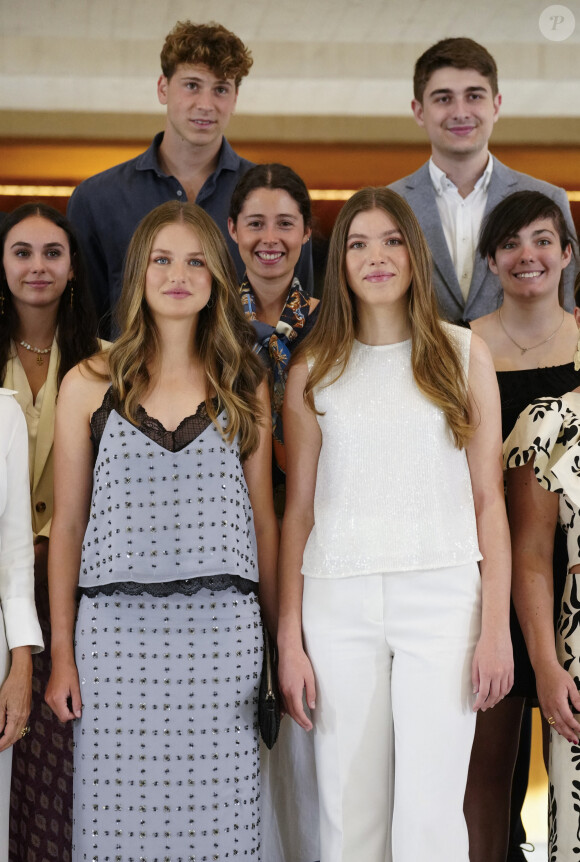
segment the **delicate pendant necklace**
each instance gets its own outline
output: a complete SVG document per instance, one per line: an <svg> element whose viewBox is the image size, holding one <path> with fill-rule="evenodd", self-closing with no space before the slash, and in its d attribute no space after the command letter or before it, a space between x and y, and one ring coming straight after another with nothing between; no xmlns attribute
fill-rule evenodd
<svg viewBox="0 0 580 862"><path fill-rule="evenodd" d="M521 351L521 355L523 355L529 351L549 342L557 333L562 327L565 317L565 310L562 308L562 319L557 327L547 338L536 344L526 347L521 346L510 334L507 330L503 322L501 315L501 307L498 311L498 315L501 326L508 339Z"/></svg>
<svg viewBox="0 0 580 862"><path fill-rule="evenodd" d="M36 363L40 366L44 364L44 356L50 353L52 348L52 345L44 349L37 348L31 345L27 342L23 340L18 342L20 346L27 350L36 354Z"/></svg>

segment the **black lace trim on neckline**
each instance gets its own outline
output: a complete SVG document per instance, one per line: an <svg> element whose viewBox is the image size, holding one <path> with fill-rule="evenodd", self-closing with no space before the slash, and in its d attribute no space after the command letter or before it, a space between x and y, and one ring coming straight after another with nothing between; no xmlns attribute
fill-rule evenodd
<svg viewBox="0 0 580 862"><path fill-rule="evenodd" d="M79 593L90 598L95 598L99 596L111 596L117 593L136 596L143 595L148 595L158 598L164 598L174 594L181 594L187 596L193 596L203 589L219 592L232 588L244 595L258 594L258 583L236 575L224 574L223 575L205 576L187 579L153 583L129 582L117 582L89 587L79 587Z"/></svg>
<svg viewBox="0 0 580 862"><path fill-rule="evenodd" d="M148 414L144 407L139 405L136 412L137 426L140 432L168 451L177 452L189 445L211 425L212 421L208 415L205 402L201 402L198 406L196 412L182 420L174 431L166 430L161 422ZM110 412L115 409L123 417L122 411L114 402L112 386L105 393L101 406L92 414L90 422L91 436L96 453L97 453ZM217 397L212 400L216 410L220 409Z"/></svg>

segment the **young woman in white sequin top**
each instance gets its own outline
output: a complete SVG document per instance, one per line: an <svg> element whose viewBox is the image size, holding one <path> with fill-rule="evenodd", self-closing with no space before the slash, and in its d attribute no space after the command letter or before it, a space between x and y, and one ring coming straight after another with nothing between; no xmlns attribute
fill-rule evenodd
<svg viewBox="0 0 580 862"><path fill-rule="evenodd" d="M272 505L269 399L261 364L252 352L253 331L240 309L233 264L218 228L199 207L174 201L156 208L139 224L128 251L119 317L122 335L109 352L73 369L62 382L57 410L55 442L55 503L49 563L53 671L45 698L62 721L74 720L75 750L73 825L73 858L171 859L248 857L260 854L259 756L256 712L262 650L260 606L269 627L275 632L278 528ZM75 624L77 587L82 596Z"/></svg>
<svg viewBox="0 0 580 862"><path fill-rule="evenodd" d="M286 512L282 531L279 629L280 681L290 715L307 730L314 726L320 801L322 862L364 862L468 861L468 840L462 808L476 711L493 707L510 690L513 671L509 626L510 551L502 481L500 406L494 368L485 345L470 332L441 322L437 316L428 249L412 210L398 195L386 189L363 189L347 201L333 228L320 319L290 370L284 409L288 459ZM304 693L314 721L302 708Z"/></svg>

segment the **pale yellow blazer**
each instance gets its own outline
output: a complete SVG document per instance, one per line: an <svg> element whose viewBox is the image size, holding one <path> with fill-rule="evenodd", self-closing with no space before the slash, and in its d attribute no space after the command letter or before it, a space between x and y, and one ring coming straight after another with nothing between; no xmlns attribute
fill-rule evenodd
<svg viewBox="0 0 580 862"><path fill-rule="evenodd" d="M60 355L55 339L53 342L38 425L34 458L30 479L32 526L34 537L49 537L53 512L53 485L54 475L53 454L54 432L57 390L57 371ZM20 364L18 358L15 356L8 359L3 386L8 389L17 390L14 396L26 416L27 407L31 400L32 395L29 387L18 389L14 382L16 361ZM99 343L103 349L109 346L109 342L103 341Z"/></svg>
<svg viewBox="0 0 580 862"><path fill-rule="evenodd" d="M34 458L30 478L32 526L34 536L49 537L53 510L53 478L54 474L53 457L54 428L57 391L57 371L59 360L59 350L54 340L50 355L48 372L44 390L38 425ZM17 355L9 358L2 386L16 391L15 398L25 415L32 398L29 386L19 388L15 380L16 363L20 364ZM24 371L20 365L20 376Z"/></svg>

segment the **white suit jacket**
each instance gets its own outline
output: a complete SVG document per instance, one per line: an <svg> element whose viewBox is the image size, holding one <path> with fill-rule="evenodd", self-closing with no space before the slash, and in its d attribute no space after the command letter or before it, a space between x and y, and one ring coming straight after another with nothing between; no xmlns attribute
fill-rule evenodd
<svg viewBox="0 0 580 862"><path fill-rule="evenodd" d="M30 510L30 493L27 449L28 445L27 430L23 414L9 389L0 389L0 605L8 649L30 645L34 653L43 650L43 640L36 612L34 596L34 557Z"/></svg>

